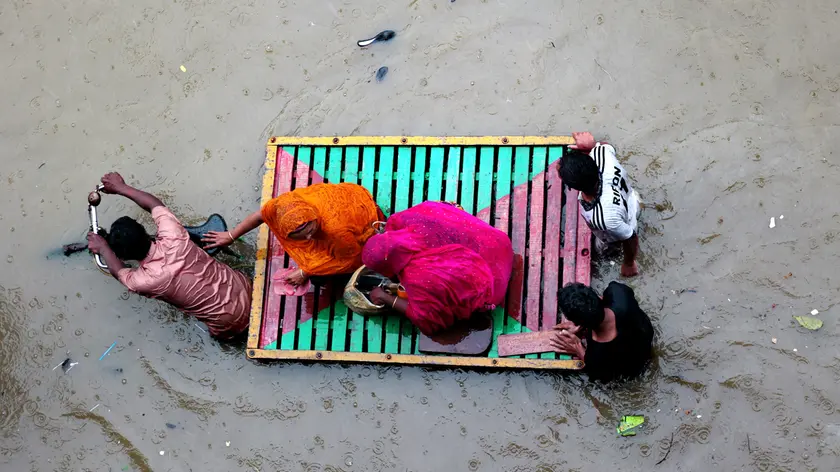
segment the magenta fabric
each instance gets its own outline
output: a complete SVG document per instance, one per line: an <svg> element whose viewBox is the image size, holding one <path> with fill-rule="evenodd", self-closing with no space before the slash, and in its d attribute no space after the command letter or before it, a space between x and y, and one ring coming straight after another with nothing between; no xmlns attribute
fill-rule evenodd
<svg viewBox="0 0 840 472"><path fill-rule="evenodd" d="M432 334L450 327L458 320L469 318L474 312L491 309L503 301L512 270L513 252L511 243L507 235L475 217L449 204L438 202L425 202L412 208L395 214L388 219L385 233L371 237L366 244L362 254L363 264L388 277L396 275L405 288L409 303L408 318L425 334Z"/></svg>

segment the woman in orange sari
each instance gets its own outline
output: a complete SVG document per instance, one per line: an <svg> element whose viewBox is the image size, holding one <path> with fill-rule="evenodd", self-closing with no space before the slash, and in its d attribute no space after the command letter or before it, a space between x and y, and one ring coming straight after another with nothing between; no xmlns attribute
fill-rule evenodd
<svg viewBox="0 0 840 472"><path fill-rule="evenodd" d="M202 240L208 244L205 249L226 246L263 223L267 224L285 251L296 264L298 269L287 273L284 281L296 287L305 284L311 276L325 276L351 273L362 265L361 256L363 244L375 233L374 222L384 220L384 216L378 208L371 195L363 186L349 183L332 184L321 183L288 192L270 200L258 211L250 215L232 230L227 232L208 232Z"/></svg>

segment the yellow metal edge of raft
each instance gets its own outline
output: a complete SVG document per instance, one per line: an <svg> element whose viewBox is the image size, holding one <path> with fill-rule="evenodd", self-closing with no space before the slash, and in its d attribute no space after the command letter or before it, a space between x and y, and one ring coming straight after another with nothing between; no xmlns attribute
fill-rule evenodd
<svg viewBox="0 0 840 472"><path fill-rule="evenodd" d="M473 146L514 146L527 145L534 146L557 145L569 145L574 144L574 139L570 136L486 136L464 137L434 137L412 136L339 136L309 137L287 136L276 136L270 138L268 144L280 146L290 145L325 146L435 146L446 145Z"/></svg>
<svg viewBox="0 0 840 472"><path fill-rule="evenodd" d="M257 349L259 344L265 284L269 231L266 225L261 225L258 237L252 293L252 301L247 345L247 349ZM272 197L275 180L276 159L278 146L269 144L266 150L266 157L264 165L265 171L263 176L261 200L261 206L268 202Z"/></svg>
<svg viewBox="0 0 840 472"><path fill-rule="evenodd" d="M514 369L543 369L566 370L579 370L583 368L583 362L578 360L531 359L519 358L501 358L450 356L437 356L401 354L366 353L304 350L271 350L249 349L247 354L250 359L281 360L289 360L331 362L383 363L394 364L430 366L503 368Z"/></svg>
<svg viewBox="0 0 840 472"><path fill-rule="evenodd" d="M473 357L455 356L440 356L322 351L278 350L258 349L262 315L269 231L263 224L260 229L255 266L250 324L247 345L247 356L252 359L275 360L301 360L335 362L381 363L413 365L428 365L458 367L477 367L519 369L581 370L584 362L577 360ZM575 143L571 136L510 136L452 137L364 136L327 137L287 137L279 136L268 139L261 199L261 205L271 199L274 186L277 149L282 146L298 145L317 146L378 146L418 145L433 146L438 145L509 146L570 145Z"/></svg>

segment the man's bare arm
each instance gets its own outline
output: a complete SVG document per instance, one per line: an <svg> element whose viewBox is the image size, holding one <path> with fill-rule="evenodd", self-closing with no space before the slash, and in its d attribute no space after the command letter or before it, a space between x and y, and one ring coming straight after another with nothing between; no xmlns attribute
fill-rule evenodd
<svg viewBox="0 0 840 472"><path fill-rule="evenodd" d="M107 174L102 178L103 192L110 194L115 194L123 196L132 200L139 206L150 213L152 209L159 206L165 206L162 201L153 195L144 191L135 188L125 183L124 179L117 172L112 172Z"/></svg>

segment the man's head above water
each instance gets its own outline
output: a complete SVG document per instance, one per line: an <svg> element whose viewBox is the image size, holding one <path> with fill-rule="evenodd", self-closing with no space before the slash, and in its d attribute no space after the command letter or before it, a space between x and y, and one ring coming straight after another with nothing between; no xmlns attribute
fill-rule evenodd
<svg viewBox="0 0 840 472"><path fill-rule="evenodd" d="M151 247L152 238L147 233L144 227L135 220L127 216L123 216L115 221L111 226L107 239L109 246L120 259L125 260L134 260L141 261L147 256Z"/></svg>
<svg viewBox="0 0 840 472"><path fill-rule="evenodd" d="M587 329L594 330L604 321L604 308L601 299L595 291L590 287L580 283L571 283L562 288L559 299L559 305L565 318L569 320L576 325Z"/></svg>
<svg viewBox="0 0 840 472"><path fill-rule="evenodd" d="M593 196L597 195L598 191L598 187L601 177L598 167L594 160L587 154L581 151L575 150L571 150L565 154L558 164L559 171L564 184L573 189L578 190L588 195Z"/></svg>

